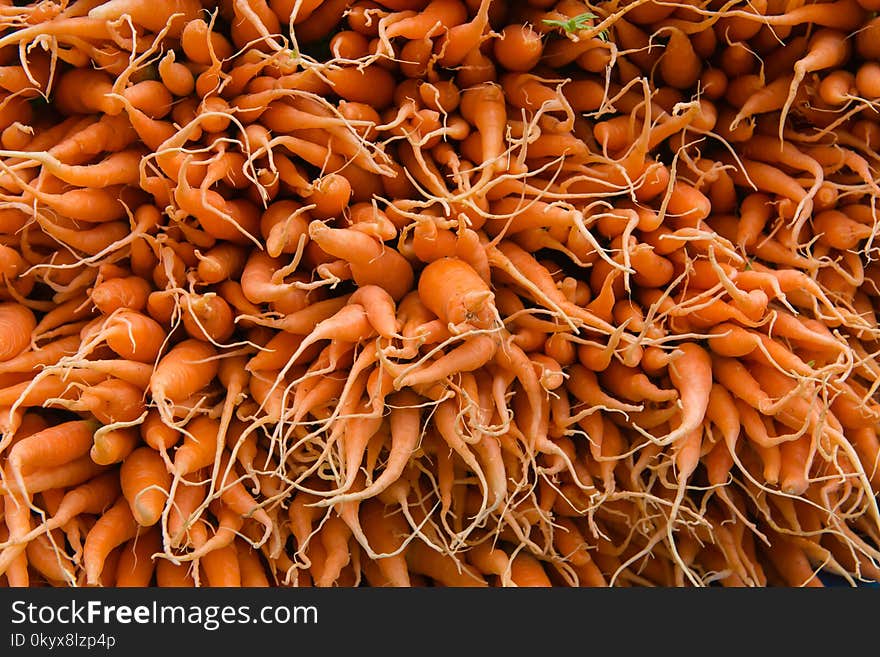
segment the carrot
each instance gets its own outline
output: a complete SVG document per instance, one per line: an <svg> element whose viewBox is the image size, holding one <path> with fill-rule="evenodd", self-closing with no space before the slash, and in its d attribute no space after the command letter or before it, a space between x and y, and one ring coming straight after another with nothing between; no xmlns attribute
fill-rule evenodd
<svg viewBox="0 0 880 657"><path fill-rule="evenodd" d="M202 557L200 562L206 576L208 585L214 587L239 587L241 583L241 577L237 555L234 546L229 545L211 551Z"/></svg>
<svg viewBox="0 0 880 657"><path fill-rule="evenodd" d="M534 557L524 552L519 552L511 561L511 571L510 575L512 583L519 587L551 587L552 585L540 561Z"/></svg>
<svg viewBox="0 0 880 657"><path fill-rule="evenodd" d="M460 65L464 60L468 53L479 48L483 41L487 38L486 31L489 26L491 0L480 0L476 13L471 21L458 23L444 21L443 25L447 28L438 40L439 55L438 62L442 67L454 67ZM430 10L426 8L423 12L422 16Z"/></svg>
<svg viewBox="0 0 880 657"><path fill-rule="evenodd" d="M628 368L613 359L603 373L603 382L610 391L618 397L634 402L650 401L655 402L663 402L675 400L679 394L674 390L664 390L656 386L645 375L635 368ZM670 367L674 367L673 363Z"/></svg>
<svg viewBox="0 0 880 657"><path fill-rule="evenodd" d="M694 343L682 343L678 348L682 352L680 356L669 364L670 381L678 391L682 411L679 427L657 440L665 444L672 443L697 430L703 422L712 386L712 375L713 365L709 355L703 348Z"/></svg>
<svg viewBox="0 0 880 657"><path fill-rule="evenodd" d="M278 332L264 345L261 350L251 357L245 366L246 371L255 372L272 370L279 371L289 363L304 339L303 335L284 332ZM293 361L291 365L298 365L313 359L318 349L318 344L311 349L303 351L297 360Z"/></svg>
<svg viewBox="0 0 880 657"><path fill-rule="evenodd" d="M195 80L191 71L185 64L175 61L176 57L175 52L170 50L158 63L157 68L160 80L167 90L174 95L178 97L185 97L190 95L193 91L195 87Z"/></svg>
<svg viewBox="0 0 880 657"><path fill-rule="evenodd" d="M298 301L305 296L303 291L296 290L294 286L277 280L277 272L283 268L280 258L274 258L261 251L256 250L251 252L244 266L240 279L242 291L247 300L255 304L271 301L276 301L286 296L295 296ZM305 305L304 298L301 305Z"/></svg>
<svg viewBox="0 0 880 657"><path fill-rule="evenodd" d="M431 263L423 269L419 278L419 294L424 304L439 318L451 326L462 327L471 325L476 328L487 328L495 318L495 312L492 303L494 296L488 286L471 266L457 258L442 258Z"/></svg>
<svg viewBox="0 0 880 657"><path fill-rule="evenodd" d="M193 338L217 344L225 342L233 335L235 328L233 311L229 304L220 296L214 293L207 293L202 295L188 295L184 297L182 320L183 325L188 334Z"/></svg>
<svg viewBox="0 0 880 657"><path fill-rule="evenodd" d="M366 499L379 494L400 477L418 443L422 436L420 412L418 406L418 397L410 391L404 391L394 395L389 401L395 406L395 411L391 414L390 423L391 443L384 470L368 485L357 492L339 495L320 501L321 506Z"/></svg>
<svg viewBox="0 0 880 657"><path fill-rule="evenodd" d="M95 432L94 443L89 453L90 457L96 463L100 465L109 465L122 462L137 446L141 440L137 430L130 426L106 431L103 428Z"/></svg>
<svg viewBox="0 0 880 657"><path fill-rule="evenodd" d="M471 567L466 564L457 562L454 557L437 552L428 547L424 542L416 540L412 543L406 552L406 560L411 571L427 575L439 585L454 587L483 587L487 586L485 579Z"/></svg>
<svg viewBox="0 0 880 657"><path fill-rule="evenodd" d="M834 248L844 250L853 249L863 240L871 236L873 231L871 227L852 220L844 213L834 209L830 209L817 213L812 220L813 234L823 243Z"/></svg>
<svg viewBox="0 0 880 657"><path fill-rule="evenodd" d="M28 151L14 152L0 151L0 155L8 157L23 157L41 164L43 172L47 172L59 179L72 185L86 187L107 187L116 185L135 184L140 180L138 168L142 155L138 150L129 149L108 155L105 159L98 163L86 165L72 165L66 164L47 152L32 152Z"/></svg>
<svg viewBox="0 0 880 657"><path fill-rule="evenodd" d="M527 24L510 24L501 29L499 38L494 42L493 51L496 60L505 68L510 71L524 72L533 69L540 61L544 52L544 45L540 34Z"/></svg>
<svg viewBox="0 0 880 657"><path fill-rule="evenodd" d="M782 108L786 101L786 95L793 81L793 76L781 76L764 85L760 85L760 80L754 77L755 87L748 90L748 94L740 104L734 100L734 104L740 107L729 126L729 130L734 131L741 122L758 114L773 112ZM735 87L728 90L728 97L732 91L740 91ZM753 80L744 76L740 81Z"/></svg>
<svg viewBox="0 0 880 657"><path fill-rule="evenodd" d="M181 561L196 561L201 559L209 553L231 545L243 526L244 520L240 515L228 507L220 505L214 508L214 514L218 519L218 525L213 535L203 542L199 541L195 543L195 549L178 558Z"/></svg>
<svg viewBox="0 0 880 657"><path fill-rule="evenodd" d="M74 354L81 343L79 336L69 336L57 339L36 349L23 351L17 356L0 363L0 373L31 373L43 366L56 364L61 358Z"/></svg>
<svg viewBox="0 0 880 657"><path fill-rule="evenodd" d="M182 444L178 447L174 454L173 469L174 474L179 477L190 474L215 462L217 449L219 421L201 416L193 419L186 427Z"/></svg>
<svg viewBox="0 0 880 657"><path fill-rule="evenodd" d="M463 117L478 131L480 139L482 162L476 163L483 168L481 175L485 180L492 174L500 171L503 165L502 156L506 149L505 136L503 131L507 118L504 96L499 86L493 83L486 83L466 88L462 95L460 110Z"/></svg>
<svg viewBox="0 0 880 657"><path fill-rule="evenodd" d="M104 339L109 347L122 358L142 362L150 362L155 360L167 336L165 331L159 323L140 312L123 308L108 318L94 336L88 336L92 340Z"/></svg>
<svg viewBox="0 0 880 657"><path fill-rule="evenodd" d="M400 329L400 325L396 315L396 304L388 292L379 286L367 285L358 288L350 297L348 303L362 306L369 322L379 335L386 338L391 338L397 335Z"/></svg>
<svg viewBox="0 0 880 657"><path fill-rule="evenodd" d="M261 217L261 232L266 241L267 253L272 257L277 257L283 253L295 253L308 238L308 213L302 205L293 201L276 201L268 207Z"/></svg>
<svg viewBox="0 0 880 657"><path fill-rule="evenodd" d="M690 37L677 28L668 28L669 36L664 53L659 60L659 70L665 82L675 88L680 89L687 89L693 86L698 79L703 65L692 45Z"/></svg>
<svg viewBox="0 0 880 657"><path fill-rule="evenodd" d="M88 11L88 18L106 21L111 21L126 15L130 16L134 22L156 33L166 28L169 36L174 37L180 36L186 24L196 19L201 8L200 4L194 0L162 0L153 5L146 7L133 3L129 0L111 0Z"/></svg>
<svg viewBox="0 0 880 657"><path fill-rule="evenodd" d="M195 587L195 580L188 564L176 564L165 559L159 559L156 564L156 585L159 587Z"/></svg>
<svg viewBox="0 0 880 657"><path fill-rule="evenodd" d="M58 424L47 428L20 440L11 447L8 453L7 462L20 485L22 475L33 472L38 468L50 468L70 462L88 453L91 447L93 435L99 424L92 420L78 420Z"/></svg>
<svg viewBox="0 0 880 657"><path fill-rule="evenodd" d="M579 400L593 406L598 406L626 413L640 410L639 406L627 404L616 399L607 394L600 386L596 374L579 363L571 366L568 370L569 378L566 385L567 390Z"/></svg>
<svg viewBox="0 0 880 657"><path fill-rule="evenodd" d="M0 340L0 362L7 361L20 354L30 345L30 336L37 324L36 318L31 310L24 306L13 302L0 303L0 333L4 336Z"/></svg>
<svg viewBox="0 0 880 657"><path fill-rule="evenodd" d="M798 25L807 22L826 27L830 27L843 30L849 30L863 24L865 20L865 11L859 3L848 0L840 0L836 2L824 3L814 6L809 5L801 6L796 5L791 9L780 15L770 18L770 24L782 26Z"/></svg>
<svg viewBox="0 0 880 657"><path fill-rule="evenodd" d="M50 406L48 400L60 399L65 400L73 398L76 394L76 387L69 377L41 372L38 376L28 381L0 388L0 407L25 408L35 406ZM75 377L81 382L87 382L96 383L104 378L102 375L94 376L83 375Z"/></svg>
<svg viewBox="0 0 880 657"><path fill-rule="evenodd" d="M75 68L61 76L55 89L56 97L55 102L60 110L65 114L86 114L99 112L111 115L119 114L122 108L119 102L108 95L113 92L113 85L112 78L105 72L92 69L80 68Z"/></svg>
<svg viewBox="0 0 880 657"><path fill-rule="evenodd" d="M149 447L144 446L136 449L125 458L120 469L120 481L122 492L131 507L132 514L138 524L145 527L153 526L158 521L164 508L171 482L171 478L162 459L156 451Z"/></svg>
<svg viewBox="0 0 880 657"><path fill-rule="evenodd" d="M441 380L456 373L476 370L490 361L495 354L498 347L498 341L490 335L481 334L465 339L461 345L451 350L430 363L413 370L409 368L400 374L395 381L395 386L399 388L416 386Z"/></svg>
<svg viewBox="0 0 880 657"><path fill-rule="evenodd" d="M309 235L319 247L329 254L343 259L350 263L353 279L359 285L377 285L385 289L396 302L411 289L414 277L412 267L396 250L384 247L382 243L363 233L350 228L332 228L316 220L309 225Z"/></svg>
<svg viewBox="0 0 880 657"><path fill-rule="evenodd" d="M779 136L781 141L783 130L783 123L794 100L799 86L804 77L809 73L828 68L841 65L847 58L849 54L849 44L844 33L830 29L819 29L812 35L809 42L807 54L794 64L794 75L791 81L788 95L781 109L779 128Z"/></svg>
<svg viewBox="0 0 880 657"><path fill-rule="evenodd" d="M121 552L116 576L115 587L148 587L153 583L156 566L156 562L153 555L161 550L161 534L157 526L145 531L139 532L137 536L124 546Z"/></svg>
<svg viewBox="0 0 880 657"><path fill-rule="evenodd" d="M101 282L93 287L90 294L91 301L102 314L108 315L121 308L137 311L142 311L146 306L147 297L151 290L149 283L139 276L132 276L128 277L114 278Z"/></svg>
<svg viewBox="0 0 880 657"><path fill-rule="evenodd" d="M215 359L216 350L208 343L193 339L189 339L177 344L162 357L157 364L150 381L150 392L154 400L181 401L203 389L212 381L218 372L219 366Z"/></svg>
<svg viewBox="0 0 880 657"><path fill-rule="evenodd" d="M856 89L856 77L850 71L837 70L831 72L824 76L819 86L819 95L824 102L830 105L841 106L848 103L854 93L859 93L864 96L863 90Z"/></svg>
<svg viewBox="0 0 880 657"><path fill-rule="evenodd" d="M259 544L265 543L277 528L276 523L272 518L247 491L240 480L232 480L233 470L227 470L228 461L224 455L219 465L221 470L227 473L220 483L219 489L221 501L232 510L241 515L256 520L264 529L264 534L259 540ZM270 546L270 556L277 556L282 548L276 533L275 539Z"/></svg>
<svg viewBox="0 0 880 657"><path fill-rule="evenodd" d="M771 547L764 550L764 554L781 577L785 586L798 587L819 587L823 586L802 549L791 539L779 533L773 531L770 535Z"/></svg>
<svg viewBox="0 0 880 657"><path fill-rule="evenodd" d="M207 541L207 532L204 524L200 521L201 515L206 506L207 484L204 470L200 470L180 479L180 485L172 492L167 521L168 545L173 548L186 547Z"/></svg>
<svg viewBox="0 0 880 657"><path fill-rule="evenodd" d="M239 540L235 543L237 549L242 587L269 587L270 583L265 571L265 568L258 552L249 545L243 541Z"/></svg>
<svg viewBox="0 0 880 657"><path fill-rule="evenodd" d="M85 571L87 585L97 585L106 561L110 553L116 548L136 536L138 526L125 499L120 497L96 522L87 534L83 548L82 563Z"/></svg>
<svg viewBox="0 0 880 657"><path fill-rule="evenodd" d="M58 546L59 536L54 536L50 539L45 533L27 544L25 553L28 565L39 573L54 585L74 585L76 581L73 562Z"/></svg>
<svg viewBox="0 0 880 657"><path fill-rule="evenodd" d="M27 491L32 494L36 494L46 490L76 486L107 470L107 466L95 464L87 454L59 466L54 466L38 468L23 477L21 485ZM7 492L10 487L4 485L0 491Z"/></svg>
<svg viewBox="0 0 880 657"><path fill-rule="evenodd" d="M393 13L381 19L378 33L388 39L403 37L409 40L421 39L439 34L445 25L452 26L464 23L467 18L467 9L463 3L456 0L433 0L419 12L404 10Z"/></svg>
<svg viewBox="0 0 880 657"><path fill-rule="evenodd" d="M143 389L120 379L111 378L83 389L76 400L65 404L69 410L89 411L95 419L105 425L112 425L118 423L128 423L138 420L146 411Z"/></svg>

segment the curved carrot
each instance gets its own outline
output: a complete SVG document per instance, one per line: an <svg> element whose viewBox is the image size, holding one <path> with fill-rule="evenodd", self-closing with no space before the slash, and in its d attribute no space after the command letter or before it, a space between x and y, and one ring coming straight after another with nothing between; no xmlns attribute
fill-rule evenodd
<svg viewBox="0 0 880 657"><path fill-rule="evenodd" d="M166 468L165 463L155 450L145 446L135 450L125 458L120 469L120 483L123 495L130 505L132 514L139 525L146 527L151 526L158 522L164 509L171 483L171 477Z"/></svg>

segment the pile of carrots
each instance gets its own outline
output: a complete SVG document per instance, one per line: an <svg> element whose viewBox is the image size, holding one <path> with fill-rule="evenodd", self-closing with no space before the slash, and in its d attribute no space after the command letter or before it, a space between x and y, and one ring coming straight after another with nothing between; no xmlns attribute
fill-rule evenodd
<svg viewBox="0 0 880 657"><path fill-rule="evenodd" d="M877 255L880 137L880 3L876 0L513 0L42 0L31 4L2 0L0 15L0 586L822 586L829 574L853 585L880 580L880 262Z"/></svg>

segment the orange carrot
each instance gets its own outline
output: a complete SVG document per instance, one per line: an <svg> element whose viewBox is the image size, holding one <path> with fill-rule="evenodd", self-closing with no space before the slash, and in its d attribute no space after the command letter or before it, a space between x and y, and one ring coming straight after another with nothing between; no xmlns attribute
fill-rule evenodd
<svg viewBox="0 0 880 657"><path fill-rule="evenodd" d="M120 482L123 494L130 506L132 514L139 525L147 527L155 524L159 519L164 509L171 482L171 477L167 470L164 462L157 452L151 448L144 446L136 449L125 458L120 469Z"/></svg>
<svg viewBox="0 0 880 657"><path fill-rule="evenodd" d="M153 583L156 566L156 561L153 555L161 550L162 537L159 528L154 527L146 531L139 532L137 536L128 543L123 546L120 556L115 584L118 587L148 587Z"/></svg>
<svg viewBox="0 0 880 657"><path fill-rule="evenodd" d="M206 387L215 377L220 367L215 359L216 351L210 344L199 340L189 339L177 344L158 361L150 382L150 392L154 399L159 400L182 401Z"/></svg>
<svg viewBox="0 0 880 657"><path fill-rule="evenodd" d="M106 561L112 550L136 536L138 526L125 499L120 497L96 522L87 534L83 548L82 562L86 575L86 580L89 585L97 585Z"/></svg>
<svg viewBox="0 0 880 657"><path fill-rule="evenodd" d="M24 306L13 302L0 303L0 336L0 362L7 361L18 355L25 350L30 343L31 335L37 324L36 318L31 310Z"/></svg>

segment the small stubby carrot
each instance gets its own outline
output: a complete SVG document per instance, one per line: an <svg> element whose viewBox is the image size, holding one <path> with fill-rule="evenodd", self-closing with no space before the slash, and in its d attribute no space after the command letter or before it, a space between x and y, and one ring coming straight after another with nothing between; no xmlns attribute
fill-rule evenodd
<svg viewBox="0 0 880 657"><path fill-rule="evenodd" d="M77 400L66 404L69 409L89 412L96 420L105 425L113 425L117 423L129 423L138 420L146 411L146 402L144 398L144 390L137 386L117 378L110 378L82 389Z"/></svg>
<svg viewBox="0 0 880 657"><path fill-rule="evenodd" d="M234 311L223 297L211 292L203 294L186 295L182 303L182 323L188 334L193 338L217 344L227 341L233 334L235 329L234 318Z"/></svg>
<svg viewBox="0 0 880 657"><path fill-rule="evenodd" d="M200 281L206 284L215 284L225 280L237 278L243 270L247 256L247 249L238 244L226 242L220 242L199 257L199 263L197 267L197 273Z"/></svg>
<svg viewBox="0 0 880 657"><path fill-rule="evenodd" d="M121 308L125 308L137 311L143 310L146 306L147 297L152 289L149 282L138 276L131 276L109 279L98 284L91 290L90 297L92 302L101 313L108 315Z"/></svg>
<svg viewBox="0 0 880 657"><path fill-rule="evenodd" d="M426 266L422 271L419 278L419 293L423 303L440 319L451 326L460 327L488 328L495 321L497 312L494 308L494 295L486 283L469 264L457 258L448 257L436 260Z"/></svg>
<svg viewBox="0 0 880 657"><path fill-rule="evenodd" d="M166 503L171 483L171 477L161 456L152 448L145 446L136 449L125 458L120 468L120 482L123 495L130 505L132 514L138 524L145 527L152 526L159 521Z"/></svg>
<svg viewBox="0 0 880 657"><path fill-rule="evenodd" d="M812 218L812 230L818 241L840 250L847 250L855 248L859 243L872 235L873 231L871 226L862 224L849 218L845 213L835 209L829 209L818 213Z"/></svg>
<svg viewBox="0 0 880 657"><path fill-rule="evenodd" d="M659 60L660 71L666 83L678 89L686 89L693 86L699 78L702 67L702 62L694 50L690 37L675 27L668 28L669 38L664 53Z"/></svg>
<svg viewBox="0 0 880 657"><path fill-rule="evenodd" d="M142 439L147 445L161 453L166 452L178 443L182 437L180 431L173 427L168 425L163 421L162 417L157 409L150 409L143 421L139 426L139 431Z"/></svg>
<svg viewBox="0 0 880 657"><path fill-rule="evenodd" d="M167 90L175 96L180 97L185 97L190 95L193 91L195 87L195 78L189 68L183 63L176 61L176 56L174 50L169 50L166 54L159 62L157 66L157 70L160 80Z"/></svg>
<svg viewBox="0 0 880 657"><path fill-rule="evenodd" d="M359 286L349 299L349 303L361 305L364 309L368 320L379 335L385 338L392 338L396 336L401 327L397 318L396 305L394 300L386 290L378 286L372 285Z"/></svg>
<svg viewBox="0 0 880 657"><path fill-rule="evenodd" d="M602 381L609 391L618 397L636 403L645 401L658 402L668 402L678 398L678 392L674 390L667 390L659 388L644 374L636 368L629 368L612 359L608 366L603 372Z"/></svg>
<svg viewBox="0 0 880 657"><path fill-rule="evenodd" d="M122 308L107 319L95 334L94 338L103 338L111 349L124 359L148 363L154 361L159 353L167 337L166 331L160 324L144 313Z"/></svg>
<svg viewBox="0 0 880 657"><path fill-rule="evenodd" d="M494 43L493 52L497 61L507 70L522 72L529 71L537 65L544 53L544 45L540 34L527 24L510 24L501 29L500 36Z"/></svg>
<svg viewBox="0 0 880 657"><path fill-rule="evenodd" d="M169 400L173 402L182 401L206 387L215 377L220 368L216 359L217 351L213 346L200 340L189 339L181 342L170 349L157 363L150 382L150 392L154 400Z"/></svg>
<svg viewBox="0 0 880 657"><path fill-rule="evenodd" d="M593 406L601 407L625 413L641 410L640 406L625 403L611 396L600 387L597 373L578 363L569 367L567 372L569 377L566 383L566 389L579 400Z"/></svg>
<svg viewBox="0 0 880 657"><path fill-rule="evenodd" d="M95 432L94 443L89 453L93 461L100 465L110 465L121 462L140 444L140 437L137 429L132 427L123 427L107 430L103 427Z"/></svg>

